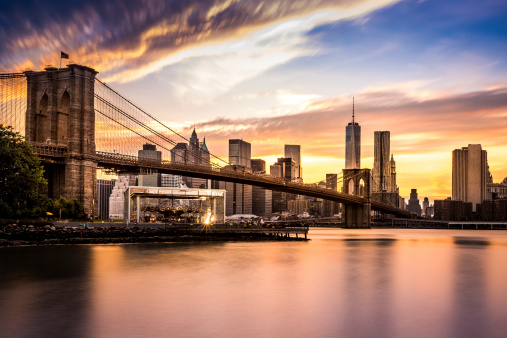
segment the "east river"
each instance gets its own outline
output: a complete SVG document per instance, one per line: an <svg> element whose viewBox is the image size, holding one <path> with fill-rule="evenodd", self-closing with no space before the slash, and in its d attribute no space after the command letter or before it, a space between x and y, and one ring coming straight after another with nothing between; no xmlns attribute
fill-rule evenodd
<svg viewBox="0 0 507 338"><path fill-rule="evenodd" d="M0 248L0 337L8 337L507 337L507 231L427 230L393 229L344 230L340 229L311 229L308 242L271 242L183 243L53 246Z"/></svg>

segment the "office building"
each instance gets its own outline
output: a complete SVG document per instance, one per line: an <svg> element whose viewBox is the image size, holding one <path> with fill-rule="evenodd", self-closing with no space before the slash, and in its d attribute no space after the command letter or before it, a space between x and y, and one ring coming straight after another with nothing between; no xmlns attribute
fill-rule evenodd
<svg viewBox="0 0 507 338"><path fill-rule="evenodd" d="M182 176L178 175L166 174L161 174L160 185L162 187L170 187L177 188L186 187L183 183Z"/></svg>
<svg viewBox="0 0 507 338"><path fill-rule="evenodd" d="M353 105L352 122L348 123L346 127L346 143L345 166L346 169L360 169L361 143L361 128L358 123L355 122L354 109L354 100Z"/></svg>
<svg viewBox="0 0 507 338"><path fill-rule="evenodd" d="M228 216L236 214L252 214L252 196L253 190L251 185L220 181L218 184L219 189L226 190L226 215ZM229 161L230 165L224 167L225 169L249 172L252 172L251 163L251 143L238 139L229 139Z"/></svg>
<svg viewBox="0 0 507 338"><path fill-rule="evenodd" d="M124 207L124 192L128 187L137 185L137 178L133 175L124 175L118 177L111 192L109 199L109 219L123 219Z"/></svg>
<svg viewBox="0 0 507 338"><path fill-rule="evenodd" d="M270 166L270 176L275 177L279 177L280 179L283 175L282 172L283 174L282 166L277 164L274 164Z"/></svg>
<svg viewBox="0 0 507 338"><path fill-rule="evenodd" d="M390 178L391 176L390 183L390 192L398 192L398 188L396 182L396 164L394 160L393 154L391 154L390 167Z"/></svg>
<svg viewBox="0 0 507 338"><path fill-rule="evenodd" d="M226 215L229 216L237 214L252 214L252 186L244 184L230 182L218 181L218 188L226 191L226 201L225 205L226 209ZM242 166L226 166L225 169L232 170L250 171Z"/></svg>
<svg viewBox="0 0 507 338"><path fill-rule="evenodd" d="M97 215L98 219L106 220L109 219L109 198L111 194L116 181L116 179L110 180L97 179L97 209L98 213Z"/></svg>
<svg viewBox="0 0 507 338"><path fill-rule="evenodd" d="M138 150L138 157L141 158L149 159L153 159L161 161L162 157L161 152L156 149L156 145L148 144L148 143L143 145L143 149L142 150Z"/></svg>
<svg viewBox="0 0 507 338"><path fill-rule="evenodd" d="M411 189L410 200L409 198L407 209L411 212L415 213L419 216L421 216L421 207L419 202L417 193L417 189Z"/></svg>
<svg viewBox="0 0 507 338"><path fill-rule="evenodd" d="M240 139L229 139L229 163L233 165L238 165L243 166L246 168L251 168L251 144Z"/></svg>
<svg viewBox="0 0 507 338"><path fill-rule="evenodd" d="M332 201L327 200L323 200L322 205L322 216L325 217L332 217L340 212L340 203ZM326 174L326 180L325 185L326 189L331 189L329 190L337 191L337 174Z"/></svg>
<svg viewBox="0 0 507 338"><path fill-rule="evenodd" d="M472 203L464 202L460 200L451 200L451 197L444 200L434 200L434 220L451 221L468 221L472 219Z"/></svg>
<svg viewBox="0 0 507 338"><path fill-rule="evenodd" d="M252 186L252 214L263 217L269 217L272 213L272 191L261 187Z"/></svg>
<svg viewBox="0 0 507 338"><path fill-rule="evenodd" d="M392 187L391 184L391 163L389 159L390 155L390 131L374 131L374 161L372 174L373 184L373 192L384 192L382 191L390 192Z"/></svg>
<svg viewBox="0 0 507 338"><path fill-rule="evenodd" d="M264 160L260 159L251 159L251 164L253 173L258 174L266 174L266 164Z"/></svg>
<svg viewBox="0 0 507 338"><path fill-rule="evenodd" d="M295 163L294 159L290 158L278 158L276 163L275 164L281 167L281 177L283 177L287 182L291 182L295 180Z"/></svg>
<svg viewBox="0 0 507 338"><path fill-rule="evenodd" d="M194 128L190 138L189 143L178 143L171 151L171 162L176 163L181 163L194 164L211 167L210 157L210 153L206 144L205 138L200 143ZM211 181L201 178L181 177L179 178L168 179L166 180L178 181L182 181L187 187L205 189L211 187Z"/></svg>
<svg viewBox="0 0 507 338"><path fill-rule="evenodd" d="M302 178L301 157L301 146L299 145L285 145L284 150L284 157L287 158L291 158L294 160L295 166L295 179L299 179Z"/></svg>
<svg viewBox="0 0 507 338"><path fill-rule="evenodd" d="M476 212L476 205L487 199L488 166L487 161L487 152L481 148L481 144L471 144L461 149L455 149L452 153L452 200L457 200L469 203L472 203L472 210Z"/></svg>
<svg viewBox="0 0 507 338"><path fill-rule="evenodd" d="M422 204L423 205L422 210L422 215L427 216L428 216L427 213L427 207L428 209L430 205L429 203L429 199L426 197L425 197Z"/></svg>

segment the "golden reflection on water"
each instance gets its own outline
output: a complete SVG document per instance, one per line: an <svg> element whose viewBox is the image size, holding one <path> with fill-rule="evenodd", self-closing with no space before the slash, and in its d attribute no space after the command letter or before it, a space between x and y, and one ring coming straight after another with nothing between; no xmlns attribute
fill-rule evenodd
<svg viewBox="0 0 507 338"><path fill-rule="evenodd" d="M60 274L48 274L33 267L50 264L39 251L32 253L33 247L21 251L33 262L24 268L25 260L6 267L0 262L4 279L0 284L0 329L21 330L1 319L7 312L12 323L26 323L22 332L31 332L42 323L33 318L57 317L66 324L64 333L92 337L135 336L168 337L357 337L458 337L477 336L498 337L507 331L507 290L506 286L507 232L485 231L389 230L361 230L311 229L309 242L201 243L178 243L71 246L52 247L57 252L47 257L71 257L62 261L64 268ZM46 333L57 332L59 327L49 321L43 327ZM16 259L8 250L1 249L0 258ZM68 311L71 307L80 315L69 318ZM41 301L37 290L44 290L47 298ZM80 269L72 269L72 262L82 265ZM63 294L67 297L53 298Z"/></svg>

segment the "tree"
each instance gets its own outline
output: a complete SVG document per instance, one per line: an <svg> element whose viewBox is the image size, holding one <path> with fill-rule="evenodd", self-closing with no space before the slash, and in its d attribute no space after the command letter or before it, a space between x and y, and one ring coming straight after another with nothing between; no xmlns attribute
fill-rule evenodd
<svg viewBox="0 0 507 338"><path fill-rule="evenodd" d="M43 176L44 170L39 159L30 146L19 133L13 131L12 127L7 127L0 124L0 218L30 218L43 216L45 215L48 198L44 193L47 183Z"/></svg>
<svg viewBox="0 0 507 338"><path fill-rule="evenodd" d="M62 219L86 219L86 214L84 213L84 209L81 203L75 199L71 200L67 200L65 197L60 197L60 198L51 202L52 205L51 209L54 216L59 217L61 216Z"/></svg>

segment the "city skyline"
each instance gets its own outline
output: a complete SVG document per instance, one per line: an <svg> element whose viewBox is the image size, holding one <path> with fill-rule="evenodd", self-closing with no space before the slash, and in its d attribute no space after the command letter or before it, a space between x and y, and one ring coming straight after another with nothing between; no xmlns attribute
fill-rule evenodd
<svg viewBox="0 0 507 338"><path fill-rule="evenodd" d="M70 60L96 68L99 77L151 114L166 121L184 135L190 135L195 123L196 131L205 138L211 153L227 158L228 139L244 139L252 144L252 158L262 158L270 165L283 155L284 144L299 144L302 148L304 182L324 181L326 173L339 173L345 166L345 127L350 120L350 100L355 95L356 121L362 126L361 167L373 168L373 131L388 129L391 133L391 152L396 158L397 180L401 195L407 197L413 187L420 195L434 200L451 196L452 151L468 144L480 144L486 150L494 182L501 182L507 175L507 159L503 156L507 149L507 69L505 59L507 28L504 21L507 5L501 2L450 1L443 4L427 1L362 1L352 2L330 1L307 1L297 6L287 2L227 1L197 2L191 6L182 1L165 2L111 2L105 4L85 1L79 4L3 3L0 8L0 34L3 46L0 50L0 71L22 71L27 68L38 69L48 64L58 65L61 50L69 54Z"/></svg>

